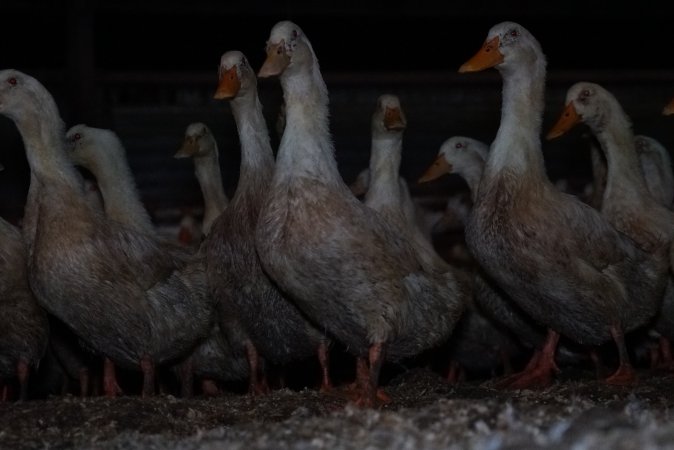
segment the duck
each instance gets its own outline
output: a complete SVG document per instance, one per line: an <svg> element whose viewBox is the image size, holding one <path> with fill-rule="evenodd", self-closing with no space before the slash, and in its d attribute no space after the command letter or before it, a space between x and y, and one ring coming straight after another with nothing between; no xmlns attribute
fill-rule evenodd
<svg viewBox="0 0 674 450"><path fill-rule="evenodd" d="M73 125L66 133L67 153L73 163L89 171L95 178L102 197L106 217L122 225L139 233L155 236L158 242L168 254L174 254L185 259L190 253L179 247L165 237L158 234L155 226L140 197L126 155L126 150L118 135L112 130L88 126L84 124ZM207 298L206 292L205 261L202 255L195 254L193 259L185 269L181 268L194 284L198 296L192 297L199 301L193 308L203 307L204 311L197 311L197 317L211 324L210 334L206 335L202 328L190 347L181 355L164 361L164 365L180 367L181 381L181 392L183 396L192 396L192 373L196 364L192 357L202 346L207 345L208 338L218 339L213 337L215 303ZM152 386L143 386L143 395L150 395L153 391Z"/></svg>
<svg viewBox="0 0 674 450"><path fill-rule="evenodd" d="M378 98L371 122L372 137L369 173L371 174L364 200L365 204L375 210L389 222L398 224L401 235L407 235L417 251L419 260L426 261L425 265L440 273L452 271L456 277L469 277L469 272L451 266L436 252L431 241L423 234L414 217L408 214L410 201L410 197L403 194L409 190L403 178L398 176L398 191L393 181L398 174L401 159L403 134L407 126L407 121L398 96L391 94L382 94ZM456 369L449 371L448 378L453 382L457 370L469 370L473 372L489 372L502 362L501 343L504 349L513 343L512 339L495 329L472 304L472 295L467 295L465 301L467 305L447 344L451 367ZM474 357L475 351L479 353L479 357ZM467 278L463 283L470 284Z"/></svg>
<svg viewBox="0 0 674 450"><path fill-rule="evenodd" d="M185 130L183 142L174 155L175 159L187 158L191 157L194 164L195 174L199 184L205 204L201 228L202 235L208 234L213 223L228 206L229 201L223 187L219 159L219 151L217 143L209 126L202 122L194 122L187 125Z"/></svg>
<svg viewBox="0 0 674 450"><path fill-rule="evenodd" d="M228 206L213 224L203 244L207 260L207 273L210 289L219 302L221 313L225 317L233 310L239 316L250 339L245 342L248 353L253 393L265 393L268 389L265 373L260 369L264 363L286 369L291 363L317 358L321 367L320 390L329 391L332 387L329 371L329 357L330 341L322 330L308 319L264 271L255 249L255 230L266 194L270 188L275 170L275 159L257 90L257 78L245 55L236 49L222 53L219 68L219 83L214 94L215 99L228 101L237 127L241 150L241 159L238 183Z"/></svg>
<svg viewBox="0 0 674 450"><path fill-rule="evenodd" d="M566 105L558 120L546 136L551 140L562 135L579 123L586 124L598 140L607 164L607 177L600 210L620 232L630 237L644 250L653 252L654 256L662 255L663 251L656 249L661 246L664 250L664 260L660 270L667 279L662 305L655 327L658 332L664 332L666 337L674 337L668 313L674 309L674 280L672 276L673 258L672 241L674 237L674 212L669 208L673 191L671 166L666 149L654 139L633 133L630 119L615 96L600 84L578 81L567 90Z"/></svg>
<svg viewBox="0 0 674 450"><path fill-rule="evenodd" d="M104 200L107 216L142 232L155 232L155 228L145 208L137 191L126 156L126 151L121 141L114 131L79 124L70 128L66 133L66 139L71 144L68 149L70 157L75 164L86 169L97 178ZM223 335L219 324L212 320L212 326L208 336L198 342L194 349L178 360L172 367L180 380L181 392L182 397L189 397L193 395L193 381L195 376L201 381L203 393L207 395L218 395L219 391L215 380L227 381L247 378L247 367L241 368L241 360L245 361L245 352L236 353L228 344L226 339L229 335L239 337L240 328L234 320L226 330L228 335ZM227 200L222 188L219 169L214 171L203 162L195 162L198 178L207 201L202 225L207 230L210 223L208 219L214 217L213 209L222 211ZM176 154L179 158L188 156L192 143L199 144L189 134ZM206 136L203 124L192 127L188 126L187 133L196 132ZM216 153L215 158L211 155L202 155L204 159L218 160ZM204 256L199 256L199 261L205 265ZM195 145L193 151L199 150L199 145ZM116 186L115 190L110 191L112 184ZM198 251L198 245L191 250Z"/></svg>
<svg viewBox="0 0 674 450"><path fill-rule="evenodd" d="M0 113L13 121L22 138L31 173L26 205L24 238L28 244L28 274L30 286L40 305L75 331L81 339L115 365L143 372L142 396L152 395L155 390L155 366L181 357L200 341L210 329L213 309L205 303L205 275L191 254L178 251L178 246L171 251L151 233L145 233L105 216L104 212L93 209L84 192L82 176L72 162L66 150L65 126L51 92L33 76L15 69L0 70ZM104 374L104 388L107 395L116 396L117 387L112 366L107 363Z"/></svg>
<svg viewBox="0 0 674 450"><path fill-rule="evenodd" d="M482 324L483 328L494 328L490 333L483 332L483 347L491 350L485 353L493 356L489 360L494 363L503 358L508 362L520 358L526 349L538 350L544 343L547 331L528 316L478 265L474 265L474 295L475 309L473 321ZM469 189L471 204L477 201L478 190L485 163L488 157L489 145L482 141L466 136L458 135L448 138L442 142L436 158L427 168L418 180L419 183L427 183L445 174L456 173L464 179ZM571 364L576 364L583 360L582 354L567 345L559 345L556 361ZM509 385L505 377L495 383L496 387ZM470 349L462 352L467 359L471 354ZM486 367L482 367L482 372L486 372Z"/></svg>
<svg viewBox="0 0 674 450"><path fill-rule="evenodd" d="M245 343L251 341L235 311L230 311L227 315L218 312L218 320L214 321L213 328L208 338L195 349L191 356L194 376L201 379L202 391L207 396L217 395L220 391L217 382L226 383L250 379L248 359ZM204 122L192 122L186 127L184 140L174 155L177 159L191 158L194 164L195 172L204 199L204 212L200 230L202 238L199 245L203 245L203 239L210 233L213 224L229 205L229 200L224 191L220 167L218 146L210 129ZM254 386L248 388L253 390Z"/></svg>
<svg viewBox="0 0 674 450"><path fill-rule="evenodd" d="M31 373L36 371L47 350L49 333L49 325L46 311L41 307L30 289L27 270L27 251L20 228L0 217L0 309L2 313L0 320L0 327L3 331L0 341L0 384L2 391L0 398L6 400L10 397L9 390L10 380L19 380L18 400L27 400ZM0 171L4 167L0 165Z"/></svg>
<svg viewBox="0 0 674 450"><path fill-rule="evenodd" d="M495 68L500 73L503 83L500 125L490 148L474 205L465 229L466 242L476 261L504 292L529 316L548 330L541 350L536 352L525 369L511 378L508 386L515 388L537 385L548 385L559 370L554 359L561 335L580 345L593 347L614 341L619 355L619 367L604 382L612 384L630 384L636 379L625 341L625 334L643 326L656 316L665 285L661 273L648 265L656 262L652 255L623 235L598 211L574 196L560 191L547 176L543 159L541 133L547 60L537 39L520 23L505 21L492 26L480 50L459 68L460 74Z"/></svg>
<svg viewBox="0 0 674 450"><path fill-rule="evenodd" d="M354 196L338 170L333 143L330 136L328 114L329 94L309 38L297 24L284 20L273 25L266 46L267 57L258 72L260 78L279 77L286 113L286 122L277 153L275 170L261 210L255 233L256 249L265 272L290 297L303 313L356 358L355 405L367 408L379 406L388 400L387 393L380 389L379 376L384 362L398 362L446 342L464 309L468 287L462 284L451 271L439 273L421 258L411 239L402 233L399 223L390 222ZM389 181L398 192L398 176Z"/></svg>
<svg viewBox="0 0 674 450"><path fill-rule="evenodd" d="M447 272L452 268L437 253L433 247L432 242L417 223L415 208L407 183L399 174L399 170L402 153L403 134L407 126L407 121L398 96L391 94L383 94L378 97L375 110L371 119L371 149L368 173L370 174L367 190L364 195L364 204L376 211L386 220L395 224L400 228L400 234L404 234L413 244L419 253L418 258L427 261L426 266L442 273Z"/></svg>

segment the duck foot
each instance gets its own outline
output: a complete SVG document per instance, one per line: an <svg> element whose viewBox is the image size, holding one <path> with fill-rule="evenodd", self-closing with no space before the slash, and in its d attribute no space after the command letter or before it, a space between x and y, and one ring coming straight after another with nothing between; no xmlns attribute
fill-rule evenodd
<svg viewBox="0 0 674 450"><path fill-rule="evenodd" d="M622 363L618 368L614 374L604 380L607 384L619 386L626 386L631 385L636 383L638 379L637 380L636 372L632 366L628 363Z"/></svg>
<svg viewBox="0 0 674 450"><path fill-rule="evenodd" d="M220 395L220 390L217 385L215 381L211 379L203 379L201 383L201 390L203 395L207 397L214 397Z"/></svg>
<svg viewBox="0 0 674 450"><path fill-rule="evenodd" d="M392 400L389 394L377 386L382 364L383 364L385 352L385 347L383 343L377 343L370 346L369 352L367 361L364 357L357 357L357 364L356 379L351 388L352 392L355 391L356 397L353 403L357 406L363 408L377 408L391 402Z"/></svg>
<svg viewBox="0 0 674 450"><path fill-rule="evenodd" d="M514 389L543 388L552 385L553 375L560 372L554 360L555 352L559 338L559 334L552 330L548 330L548 334L546 340L542 349L535 351L531 359L523 371L504 377L500 380L494 383L494 387L498 389Z"/></svg>
<svg viewBox="0 0 674 450"><path fill-rule="evenodd" d="M192 358L190 356L180 363L179 367L181 395L182 398L189 398L193 397L194 393L193 391L194 383Z"/></svg>
<svg viewBox="0 0 674 450"><path fill-rule="evenodd" d="M624 334L621 327L617 325L611 327L610 332L617 346L620 364L615 373L605 380L607 384L624 386L634 384L637 380L636 373L630 362L629 356L624 338Z"/></svg>

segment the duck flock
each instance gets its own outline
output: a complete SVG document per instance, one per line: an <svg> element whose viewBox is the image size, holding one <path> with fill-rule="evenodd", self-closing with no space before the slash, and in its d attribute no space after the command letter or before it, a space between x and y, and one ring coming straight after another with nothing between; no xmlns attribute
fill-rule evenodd
<svg viewBox="0 0 674 450"><path fill-rule="evenodd" d="M630 119L614 96L602 86L584 81L570 86L557 124L542 134L547 59L535 37L519 23L505 22L492 26L480 50L458 70L464 73L496 68L503 80L500 128L490 144L462 136L449 137L418 182L428 182L450 172L465 178L472 198L461 224L472 264L460 266L440 256L419 221L407 184L399 173L406 118L397 95L382 92L372 114L370 163L358 186L346 184L338 170L328 116L329 94L309 39L297 24L281 20L270 31L264 64L256 70L239 50L222 54L214 97L229 102L240 140L241 158L238 184L231 199L224 195L216 141L205 123L189 123L176 158L191 158L203 195L204 211L199 242L188 244L160 234L140 199L122 142L113 131L80 124L67 128L51 93L33 76L13 69L0 70L0 113L13 121L21 135L30 169L30 186L20 227L0 219L0 395L4 401L29 398L41 361L56 360L68 377L78 381L80 394L151 396L166 389L164 374L170 373L181 396L216 395L232 383L242 383L250 395L264 395L282 380L285 369L313 360L312 388L343 395L361 407L375 407L393 401L381 379L382 368L425 363L424 354L442 361L448 380L457 381L468 372L487 374L496 387L516 389L550 385L564 365L589 364L606 384L636 384L638 364L674 371L670 343L674 336L674 211L674 183L668 151L653 137L633 135ZM559 139L579 122L587 125L592 133L593 189L587 198L564 193L546 176L541 139ZM278 150L272 148L257 89L257 78L279 77L284 99L283 130ZM78 167L88 170L97 180L93 189ZM662 112L674 115L674 100ZM119 373L127 374L137 382L129 383Z"/></svg>

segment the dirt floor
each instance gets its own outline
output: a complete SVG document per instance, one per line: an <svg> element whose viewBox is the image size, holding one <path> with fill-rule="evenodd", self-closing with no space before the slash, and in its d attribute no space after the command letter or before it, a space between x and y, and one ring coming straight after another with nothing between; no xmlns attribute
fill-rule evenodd
<svg viewBox="0 0 674 450"><path fill-rule="evenodd" d="M451 385L435 371L425 368L412 368L395 375L384 385L394 401L378 409L359 409L348 401L340 387L325 395L313 389L275 389L267 396L253 396L230 391L217 397L180 398L165 394L146 399L131 395L110 399L101 396L81 398L70 394L19 402L0 403L0 449L379 449L532 449L539 448L572 449L657 449L674 448L674 421L672 417L674 402L674 375L640 370L639 384L629 387L611 387L596 379L590 372L563 372L551 387L539 390L504 391L490 388L491 381L466 381Z"/></svg>

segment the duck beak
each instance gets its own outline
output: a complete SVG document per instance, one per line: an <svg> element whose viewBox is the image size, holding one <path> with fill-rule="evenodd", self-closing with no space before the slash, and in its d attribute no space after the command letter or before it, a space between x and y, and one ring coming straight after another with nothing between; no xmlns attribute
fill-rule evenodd
<svg viewBox="0 0 674 450"><path fill-rule="evenodd" d="M387 130L392 131L401 131L405 130L406 126L406 121L399 107L393 108L386 107L384 117L384 125Z"/></svg>
<svg viewBox="0 0 674 450"><path fill-rule="evenodd" d="M236 66L234 66L221 74L220 77L218 86L214 95L214 99L229 99L234 97L239 91L241 84L237 73Z"/></svg>
<svg viewBox="0 0 674 450"><path fill-rule="evenodd" d="M664 108L662 113L664 114L662 115L673 115L674 113L674 98L672 98L672 99Z"/></svg>
<svg viewBox="0 0 674 450"><path fill-rule="evenodd" d="M572 102L569 102L564 109L558 120L546 136L547 141L560 136L572 129L575 125L581 121L581 116L578 115Z"/></svg>
<svg viewBox="0 0 674 450"><path fill-rule="evenodd" d="M424 183L435 179L445 174L452 172L453 168L451 164L446 160L444 156L440 154L436 158L434 162L428 167L422 176L418 179L418 183Z"/></svg>
<svg viewBox="0 0 674 450"><path fill-rule="evenodd" d="M174 155L174 158L178 159L190 157L197 153L199 148L197 140L194 136L189 136L184 139L182 146L179 149Z"/></svg>
<svg viewBox="0 0 674 450"><path fill-rule="evenodd" d="M504 58L503 55L499 50L499 37L497 36L490 40L485 42L479 51L459 68L458 72L461 73L481 71L495 66L503 62Z"/></svg>
<svg viewBox="0 0 674 450"><path fill-rule="evenodd" d="M286 69L290 62L290 59L286 53L284 40L283 40L277 44L272 45L268 45L267 52L267 56L263 64L258 73L258 77L262 78L266 78L279 75Z"/></svg>

